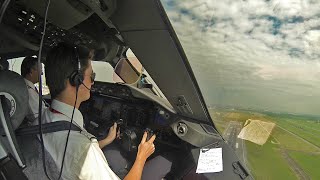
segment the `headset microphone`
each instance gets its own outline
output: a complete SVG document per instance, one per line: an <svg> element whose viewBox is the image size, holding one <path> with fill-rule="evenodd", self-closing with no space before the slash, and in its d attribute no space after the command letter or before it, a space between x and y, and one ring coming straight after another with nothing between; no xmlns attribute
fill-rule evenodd
<svg viewBox="0 0 320 180"><path fill-rule="evenodd" d="M90 91L91 91L91 89L87 87L84 83L81 84L85 86L84 87Z"/></svg>

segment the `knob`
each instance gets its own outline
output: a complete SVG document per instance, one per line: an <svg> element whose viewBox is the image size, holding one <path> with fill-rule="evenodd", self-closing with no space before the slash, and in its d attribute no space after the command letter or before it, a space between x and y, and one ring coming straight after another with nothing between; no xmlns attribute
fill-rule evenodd
<svg viewBox="0 0 320 180"><path fill-rule="evenodd" d="M187 125L183 123L179 123L177 127L177 131L178 135L183 136L187 133L188 129Z"/></svg>

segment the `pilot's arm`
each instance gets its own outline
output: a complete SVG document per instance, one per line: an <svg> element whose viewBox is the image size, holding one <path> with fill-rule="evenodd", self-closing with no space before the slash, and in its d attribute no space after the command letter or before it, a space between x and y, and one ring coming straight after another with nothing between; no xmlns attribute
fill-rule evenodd
<svg viewBox="0 0 320 180"><path fill-rule="evenodd" d="M88 148L89 148L87 152L83 155L84 161L83 159L83 164L80 171L79 179L84 180L102 180L107 179L114 180L118 180L119 178L110 168L106 159L97 142L95 143L90 143Z"/></svg>
<svg viewBox="0 0 320 180"><path fill-rule="evenodd" d="M114 124L109 130L108 136L104 139L99 141L98 140L99 146L101 149L105 147L107 145L113 142L113 140L118 136L116 135L120 133L118 132L117 134L117 123L114 123Z"/></svg>
<svg viewBox="0 0 320 180"><path fill-rule="evenodd" d="M143 169L146 161L149 156L154 153L155 149L155 147L153 143L156 138L154 134L147 142L147 133L145 132L142 138L141 142L138 147L138 151L137 154L136 159L132 167L129 172L124 179L125 180L140 180L141 178Z"/></svg>
<svg viewBox="0 0 320 180"><path fill-rule="evenodd" d="M119 179L117 175L111 170L103 153L99 147L98 143L92 143L89 145L89 149L85 155L83 165L80 171L79 179L91 180L102 179ZM153 142L156 138L154 134L147 142L147 133L145 132L138 148L136 159L131 169L124 179L125 180L140 180L142 175L143 168L147 159L155 150Z"/></svg>

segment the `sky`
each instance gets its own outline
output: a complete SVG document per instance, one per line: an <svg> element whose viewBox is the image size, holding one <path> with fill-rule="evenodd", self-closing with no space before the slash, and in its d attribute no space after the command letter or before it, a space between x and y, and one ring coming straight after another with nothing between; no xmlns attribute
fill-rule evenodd
<svg viewBox="0 0 320 180"><path fill-rule="evenodd" d="M191 65L206 102L208 106L246 108L295 114L304 114L320 116L320 15L320 1L316 0L197 0L161 0L163 5L181 43Z"/></svg>

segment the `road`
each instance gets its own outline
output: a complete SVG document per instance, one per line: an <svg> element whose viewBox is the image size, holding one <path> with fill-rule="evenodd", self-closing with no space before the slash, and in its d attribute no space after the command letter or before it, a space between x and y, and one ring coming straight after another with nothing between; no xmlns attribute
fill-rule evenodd
<svg viewBox="0 0 320 180"><path fill-rule="evenodd" d="M234 149L241 162L244 163L244 164L248 170L249 170L247 167L247 155L246 148L244 140L237 138L237 137L240 132L242 128L242 123L237 121L230 121L228 125L223 134L223 137L232 148L233 149Z"/></svg>

